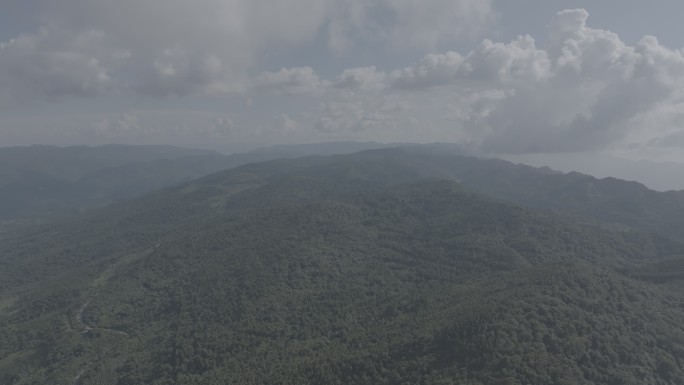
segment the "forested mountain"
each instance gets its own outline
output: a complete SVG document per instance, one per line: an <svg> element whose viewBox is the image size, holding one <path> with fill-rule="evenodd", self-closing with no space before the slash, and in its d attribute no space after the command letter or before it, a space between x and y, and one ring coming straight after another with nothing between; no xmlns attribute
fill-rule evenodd
<svg viewBox="0 0 684 385"><path fill-rule="evenodd" d="M0 148L0 221L30 218L35 219L53 218L75 213L82 209L98 207L136 197L152 191L247 163L316 154L325 155L352 152L386 146L378 143L341 142L304 145L267 147L243 153L225 155L212 151L163 146L110 145L97 147L81 146L64 147L48 146L12 147Z"/></svg>
<svg viewBox="0 0 684 385"><path fill-rule="evenodd" d="M100 148L82 147L61 148L45 146L0 149L0 221L27 218L49 218L130 199L152 191L244 164L307 154L343 153L383 145L375 143L326 143L309 145L272 147L241 154L224 155L196 150L159 146L105 146ZM506 161L465 156L466 150L456 145L436 144L369 150L352 156L340 155L320 162L338 162L357 163L353 172L363 174L379 167L377 176L367 175L368 179L380 176L383 180L394 177L404 181L417 181L427 177L443 178L457 181L471 189L528 206L554 210L581 218L596 220L619 227L660 232L684 240L684 191L656 192L638 183L609 178L599 179L583 174L554 172L550 169L516 165ZM378 163L394 161L395 169L383 170ZM294 167L312 161L304 158L290 164ZM364 162L375 163L368 170Z"/></svg>
<svg viewBox="0 0 684 385"><path fill-rule="evenodd" d="M472 156L463 156L453 148L441 145L425 145L367 151L350 156L331 157L320 161L330 166L322 166L319 174L343 172L370 180L389 180L397 182L408 182L431 178L437 178L453 180L475 191L531 207L552 210L584 220L597 221L621 229L636 229L649 232L656 232L684 240L684 191L659 192L649 189L642 184L611 178L598 179L591 176L574 172L568 173L557 172L545 167L539 168L512 163L498 159L484 159ZM304 158L295 162L306 165L309 160Z"/></svg>
<svg viewBox="0 0 684 385"><path fill-rule="evenodd" d="M660 191L684 190L684 163L672 162L659 162L644 160L636 161L598 153L569 153L565 154L501 155L502 159L510 160L516 163L522 163L535 166L546 166L561 171L576 171L592 175L600 178L609 177L640 182L652 189Z"/></svg>
<svg viewBox="0 0 684 385"><path fill-rule="evenodd" d="M58 146L34 145L27 147L6 147L0 148L0 185L19 178L23 172L31 172L48 176L58 179L74 181L99 170L106 168L115 167L131 163L152 161L162 159L173 159L188 156L218 154L212 151L165 146L149 146L109 145L96 147L84 146L56 147Z"/></svg>
<svg viewBox="0 0 684 385"><path fill-rule="evenodd" d="M644 186L627 185L631 190L610 190L617 182L453 155L440 149L424 148L371 151L350 155L282 160L242 166L63 221L6 234L0 241L0 383L17 384L537 384L684 384L684 244L658 231L662 223L640 222L625 214L622 227L580 222L549 211L537 211L498 200L502 197L619 224L610 214L618 205L599 213L580 210L582 201L598 210L607 196L620 196L651 211L659 206L633 195ZM667 205L664 196L646 190L641 196ZM476 187L498 197L488 197L462 186Z"/></svg>
<svg viewBox="0 0 684 385"><path fill-rule="evenodd" d="M156 164L187 157L204 159L220 157L220 154L204 150L189 149L166 146L142 146L112 145L96 147L83 146L61 147L36 145L28 147L10 147L0 148L0 220L61 214L66 211L76 210L91 204L97 205L110 202L115 195L109 196L107 190L92 191L97 186L87 182L93 179L106 178L112 171L126 166L136 174L138 168L144 169ZM135 187L146 192L151 191L144 183ZM129 186L128 178L118 180L121 186ZM158 187L153 181L149 187ZM211 172L220 170L212 168Z"/></svg>

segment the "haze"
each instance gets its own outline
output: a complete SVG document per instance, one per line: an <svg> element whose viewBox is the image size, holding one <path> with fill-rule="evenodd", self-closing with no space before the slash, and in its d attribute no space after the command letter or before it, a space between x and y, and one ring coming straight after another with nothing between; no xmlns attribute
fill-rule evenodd
<svg viewBox="0 0 684 385"><path fill-rule="evenodd" d="M634 2L544 1L432 0L379 1L341 0L233 1L212 0L184 1L5 0L0 23L0 146L43 144L170 144L235 152L266 145L338 141L447 142L464 144L478 152L597 174L618 158L623 178L640 180L657 189L684 188L676 176L684 160L683 97L684 71L681 17L684 5L670 1ZM657 182L645 180L653 171L638 172L624 159L676 163L649 165L662 175Z"/></svg>

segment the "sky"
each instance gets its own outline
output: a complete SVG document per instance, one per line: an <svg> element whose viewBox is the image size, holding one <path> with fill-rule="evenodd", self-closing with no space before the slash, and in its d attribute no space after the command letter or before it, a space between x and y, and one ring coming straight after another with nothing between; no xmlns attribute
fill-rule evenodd
<svg viewBox="0 0 684 385"><path fill-rule="evenodd" d="M456 142L487 153L512 155L603 153L634 159L684 162L684 1L439 0L2 0L0 7L0 146L39 144L166 144L209 148L230 152L267 145L347 140L391 142Z"/></svg>

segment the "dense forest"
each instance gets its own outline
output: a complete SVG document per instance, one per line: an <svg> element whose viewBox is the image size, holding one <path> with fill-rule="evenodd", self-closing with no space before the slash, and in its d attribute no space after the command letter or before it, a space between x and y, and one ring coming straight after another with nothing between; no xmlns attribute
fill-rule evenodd
<svg viewBox="0 0 684 385"><path fill-rule="evenodd" d="M0 228L0 383L6 384L365 384L684 384L684 250L680 196L650 191L641 185L455 155L431 147L368 151L352 155L318 156L245 165L51 224Z"/></svg>
<svg viewBox="0 0 684 385"><path fill-rule="evenodd" d="M340 142L294 146L277 146L257 149L244 153L225 155L213 151L167 146L135 145L109 145L96 147L80 146L61 147L38 145L26 147L0 147L0 223L9 221L36 222L62 218L76 214L81 211L141 196L146 193L247 163L315 154L349 153L384 146L377 143Z"/></svg>

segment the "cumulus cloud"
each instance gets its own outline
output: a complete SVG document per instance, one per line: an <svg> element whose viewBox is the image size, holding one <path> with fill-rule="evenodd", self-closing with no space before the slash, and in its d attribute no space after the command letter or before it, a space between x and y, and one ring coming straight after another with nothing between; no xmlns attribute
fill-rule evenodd
<svg viewBox="0 0 684 385"><path fill-rule="evenodd" d="M368 67L363 67L344 70L337 78L334 82L334 87L342 89L360 89L364 90L369 89L379 89L384 88L384 84L386 76L384 72L378 70L373 66Z"/></svg>
<svg viewBox="0 0 684 385"><path fill-rule="evenodd" d="M499 77L499 86L512 88L511 96L492 102L491 113L470 119L467 124L481 142L484 149L499 152L550 152L591 150L603 148L628 136L633 119L671 101L673 94L684 85L684 58L681 52L664 47L653 38L647 37L633 47L627 45L614 33L585 26L588 15L583 9L559 12L552 25L553 41L546 54L529 55L517 68L526 81L512 84ZM506 73L510 73L506 66L498 65ZM528 51L537 49L529 44Z"/></svg>
<svg viewBox="0 0 684 385"><path fill-rule="evenodd" d="M245 91L256 64L262 63L266 57L280 50L311 48L307 51L315 56L327 55L329 51L319 49L320 41L328 41L328 49L339 52L344 44L391 46L404 49L408 44L435 44L441 40L457 38L462 34L476 30L486 23L492 12L489 0L413 0L368 2L363 0L270 0L257 2L249 0L199 0L191 2L176 0L32 0L33 20L42 21L47 29L4 42L0 54L0 82L5 93L56 99L65 96L95 95L107 86L114 85L147 95L160 97L172 95L217 94ZM125 60L114 62L101 57L103 52L125 52ZM283 86L283 94L299 93L303 88ZM277 73L271 76L308 76L305 72ZM269 57L268 62L278 61L278 57Z"/></svg>
<svg viewBox="0 0 684 385"><path fill-rule="evenodd" d="M112 86L112 81L108 68L126 58L128 54L126 51L107 51L101 48L106 44L106 38L101 31L89 30L74 34L44 27L38 33L31 35L23 35L0 44L0 99L22 102L35 99L58 100L65 96L87 97L95 95Z"/></svg>
<svg viewBox="0 0 684 385"><path fill-rule="evenodd" d="M209 127L209 132L215 135L219 135L221 136L233 134L237 131L238 126L234 119L228 116L222 116L218 117L214 117Z"/></svg>
<svg viewBox="0 0 684 385"><path fill-rule="evenodd" d="M256 78L253 85L256 89L260 89L267 90L277 95L295 95L314 94L320 91L329 84L328 82L322 81L312 68L308 67L301 67L297 68L284 68L276 72L265 72Z"/></svg>
<svg viewBox="0 0 684 385"><path fill-rule="evenodd" d="M42 0L42 13L49 22L65 30L99 29L112 38L112 47L118 47L132 51L131 59L125 67L135 90L152 96L183 95L207 92L227 92L242 88L247 71L261 53L276 44L300 44L312 40L328 16L326 1L300 0L256 2L244 0L227 1L221 0L200 0L192 2L176 0L122 0L113 2L102 0Z"/></svg>
<svg viewBox="0 0 684 385"><path fill-rule="evenodd" d="M273 124L273 128L276 134L293 134L300 133L304 128L303 124L299 121L292 118L286 114L279 114L274 117Z"/></svg>
<svg viewBox="0 0 684 385"><path fill-rule="evenodd" d="M223 60L216 56L209 54L202 56L197 56L180 48L169 48L152 61L150 66L145 66L137 73L140 81L134 84L134 89L142 94L152 96L166 96L170 95L183 96L196 93L213 94L220 94L240 90L244 86L239 79L233 77Z"/></svg>
<svg viewBox="0 0 684 385"><path fill-rule="evenodd" d="M464 59L458 52L448 52L443 54L430 54L426 56L414 66L394 71L390 76L390 82L393 87L400 88L416 89L447 85L456 81L459 71Z"/></svg>
<svg viewBox="0 0 684 385"><path fill-rule="evenodd" d="M544 48L539 48L531 36L520 36L507 44L485 40L472 51L464 55L454 52L427 55L415 65L391 72L383 78L385 89L406 92L421 90L437 95L436 89L448 90L452 95L451 99L438 101L447 104L446 118L467 132L471 141L480 145L483 150L502 153L557 152L591 150L603 148L626 138L643 115L666 110L663 106L672 105L684 86L684 57L681 51L664 47L653 37L647 36L634 46L626 45L616 33L587 26L588 13L584 9L560 11L551 23L549 45Z"/></svg>
<svg viewBox="0 0 684 385"><path fill-rule="evenodd" d="M181 135L236 135L237 114L246 110L250 122L239 120L243 132L248 127L265 136L277 132L365 134L376 132L375 140L402 140L411 131L420 131L428 141L458 138L480 146L484 150L501 153L586 151L637 142L660 147L680 143L684 110L684 53L661 44L655 37L646 36L635 44L627 44L616 33L590 26L586 9L563 10L555 15L548 26L548 37L522 35L504 42L487 39L462 52L437 49L488 24L492 14L491 1L463 0L289 0L285 1L201 0L191 3L178 0L33 0L45 28L0 43L0 103L16 100L59 100L69 97L88 97L113 92L159 97L170 96L227 95L219 113L184 119L182 111L165 120L144 118L137 122L137 131L174 132ZM373 63L365 53L395 50L398 58L415 52L420 47L414 64L401 63L387 67L388 60ZM103 132L134 133L136 122L124 117L110 117L101 126ZM330 61L337 58L351 68L331 68Z"/></svg>

